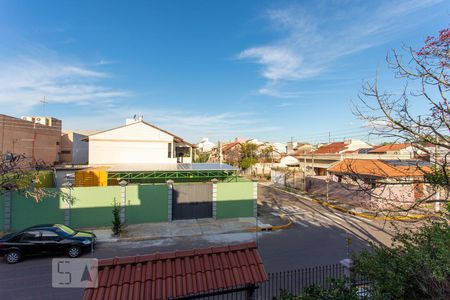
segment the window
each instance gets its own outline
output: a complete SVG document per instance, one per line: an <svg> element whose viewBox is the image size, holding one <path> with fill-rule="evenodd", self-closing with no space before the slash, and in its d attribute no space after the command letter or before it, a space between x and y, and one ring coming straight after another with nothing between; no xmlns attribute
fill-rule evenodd
<svg viewBox="0 0 450 300"><path fill-rule="evenodd" d="M69 150L63 150L62 149L61 154L71 154L71 151Z"/></svg>
<svg viewBox="0 0 450 300"><path fill-rule="evenodd" d="M70 236L76 234L76 231L69 227L64 225L59 224L55 224L54 227L56 227L58 232L63 235L66 236Z"/></svg>
<svg viewBox="0 0 450 300"><path fill-rule="evenodd" d="M44 230L41 232L42 234L41 240L44 241L55 241L60 240L60 236L56 233L52 231L48 230Z"/></svg>
<svg viewBox="0 0 450 300"><path fill-rule="evenodd" d="M23 242L30 242L39 241L41 236L41 235L40 231L28 231L23 233L21 240Z"/></svg>
<svg viewBox="0 0 450 300"><path fill-rule="evenodd" d="M168 143L168 158L172 158L172 143Z"/></svg>

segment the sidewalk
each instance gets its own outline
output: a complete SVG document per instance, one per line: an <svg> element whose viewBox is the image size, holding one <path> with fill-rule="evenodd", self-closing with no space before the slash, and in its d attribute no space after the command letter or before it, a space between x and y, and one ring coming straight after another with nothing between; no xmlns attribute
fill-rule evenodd
<svg viewBox="0 0 450 300"><path fill-rule="evenodd" d="M334 199L330 199L327 201L323 196L319 195L311 195L305 192L301 191L291 188L283 187L279 187L272 184L265 184L265 186L279 190L294 195L303 199L319 203L320 204L340 211L346 213L353 215L370 219L383 220L395 220L402 221L413 220L417 220L426 218L431 216L425 214L421 211L395 212L391 212L387 215L382 212L372 211L340 202Z"/></svg>
<svg viewBox="0 0 450 300"><path fill-rule="evenodd" d="M270 224L265 224L253 217L246 218L234 218L218 220L210 218L204 219L182 220L178 220L170 222L150 223L127 225L119 238L111 237L111 229L96 229L92 230L97 236L99 242L134 241L158 239L190 236L211 235L246 232L250 231L256 227L270 227Z"/></svg>

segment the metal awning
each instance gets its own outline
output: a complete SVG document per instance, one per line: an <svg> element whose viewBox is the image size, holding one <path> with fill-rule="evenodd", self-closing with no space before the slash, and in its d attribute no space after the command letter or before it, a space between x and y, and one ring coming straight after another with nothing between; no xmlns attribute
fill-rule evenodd
<svg viewBox="0 0 450 300"><path fill-rule="evenodd" d="M127 164L113 165L108 168L108 181L116 181L125 180L129 182L143 183L146 182L164 182L170 179L176 181L205 181L213 179L223 180L236 178L238 169L232 166L225 164L194 163L190 164L186 163L180 163L176 164Z"/></svg>
<svg viewBox="0 0 450 300"><path fill-rule="evenodd" d="M108 168L108 172L123 172L146 171L219 171L223 170L232 171L237 171L237 168L226 164L212 163L169 163L165 164L121 164L113 165Z"/></svg>

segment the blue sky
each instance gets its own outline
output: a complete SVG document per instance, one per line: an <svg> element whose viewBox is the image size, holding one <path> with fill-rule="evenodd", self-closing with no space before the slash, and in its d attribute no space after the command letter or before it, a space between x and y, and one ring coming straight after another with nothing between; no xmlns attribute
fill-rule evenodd
<svg viewBox="0 0 450 300"><path fill-rule="evenodd" d="M0 97L1 113L17 116L32 114L42 115L43 107L39 101L45 96L47 100L46 114L62 119L64 129L105 129L123 124L125 119L135 114L144 114L144 119L195 142L204 137L226 140L238 136L285 142L292 138L315 141L327 140L329 130L333 139L353 137L367 139L362 124L351 114L350 101L355 99L363 81L374 77L378 73L385 88L394 91L403 85L386 68L385 57L390 48L401 48L402 43L419 47L426 36L448 26L450 6L446 0L354 1L128 1L0 1Z"/></svg>

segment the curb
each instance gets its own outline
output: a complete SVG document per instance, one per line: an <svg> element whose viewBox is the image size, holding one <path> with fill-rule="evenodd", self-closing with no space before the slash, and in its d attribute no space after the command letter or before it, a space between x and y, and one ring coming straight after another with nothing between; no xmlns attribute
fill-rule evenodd
<svg viewBox="0 0 450 300"><path fill-rule="evenodd" d="M325 201L305 196L276 187L266 185L267 187L275 189L295 196L301 198L305 200L313 201L327 207L352 215L374 220L383 220L387 221L394 220L400 221L413 220L418 220L423 219L431 217L427 215L421 215L399 216L376 216L364 213L360 213L344 208L340 206L328 203Z"/></svg>
<svg viewBox="0 0 450 300"><path fill-rule="evenodd" d="M248 232L267 231L274 231L281 230L289 228L292 224L292 221L288 219L288 223L281 225L272 226L264 227L257 226L253 228L251 228L247 230ZM280 215L280 216L283 220L285 217L285 215Z"/></svg>

